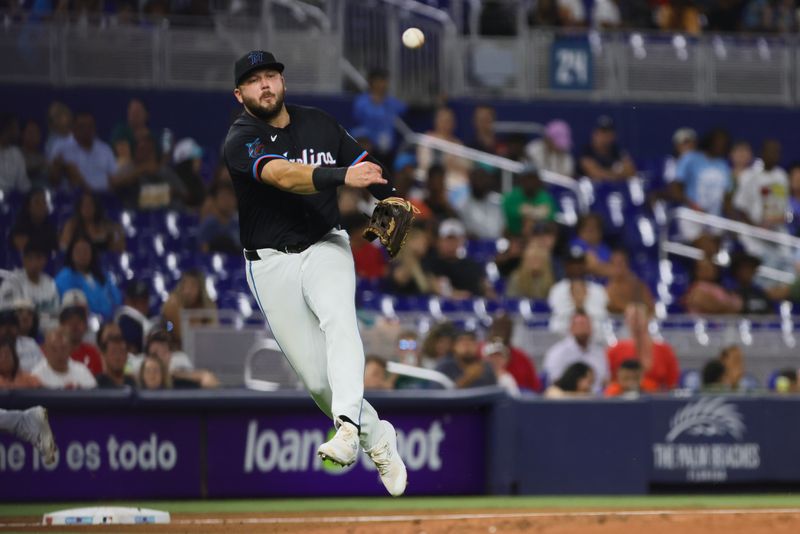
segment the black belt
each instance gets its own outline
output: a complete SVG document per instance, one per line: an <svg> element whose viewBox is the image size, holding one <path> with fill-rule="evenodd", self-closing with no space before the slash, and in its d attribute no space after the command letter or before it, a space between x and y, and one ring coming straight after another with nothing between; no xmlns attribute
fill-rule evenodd
<svg viewBox="0 0 800 534"><path fill-rule="evenodd" d="M302 252L311 246L312 243L303 243L305 244L286 245L274 247L265 247L280 251L281 252L294 254ZM258 261L262 258L259 255L257 250L249 250L245 249L244 254L246 259L250 261Z"/></svg>

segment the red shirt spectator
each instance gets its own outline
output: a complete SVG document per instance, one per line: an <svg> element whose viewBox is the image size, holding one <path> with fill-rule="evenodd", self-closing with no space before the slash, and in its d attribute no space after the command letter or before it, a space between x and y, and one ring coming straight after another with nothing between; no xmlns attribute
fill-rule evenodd
<svg viewBox="0 0 800 534"><path fill-rule="evenodd" d="M94 376L103 373L103 364L101 355L98 349L89 343L82 342L74 349L70 355L70 358L75 361L82 363L87 366Z"/></svg>
<svg viewBox="0 0 800 534"><path fill-rule="evenodd" d="M652 364L645 370L641 384L643 392L651 392L676 388L679 380L679 365L673 350L668 344L655 341L652 341ZM613 380L617 380L617 371L624 360L638 359L635 344L632 339L620 340L616 345L609 348L608 355L610 372Z"/></svg>
<svg viewBox="0 0 800 534"><path fill-rule="evenodd" d="M521 389L527 389L536 392L541 392L541 384L533 363L522 350L512 346L510 349L510 357L506 369L514 378Z"/></svg>
<svg viewBox="0 0 800 534"><path fill-rule="evenodd" d="M353 254L357 276L364 278L371 279L381 278L385 276L387 267L385 259L380 249L365 241L356 245L354 241L351 246Z"/></svg>

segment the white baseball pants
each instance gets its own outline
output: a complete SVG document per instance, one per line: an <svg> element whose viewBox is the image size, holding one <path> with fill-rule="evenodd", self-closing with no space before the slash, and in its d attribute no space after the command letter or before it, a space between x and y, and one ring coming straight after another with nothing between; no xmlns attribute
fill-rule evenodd
<svg viewBox="0 0 800 534"><path fill-rule="evenodd" d="M16 435L16 433L19 422L23 415L21 411L0 409L0 431L5 431Z"/></svg>
<svg viewBox="0 0 800 534"><path fill-rule="evenodd" d="M357 322L355 304L355 269L347 233L342 230L332 230L319 241L300 253L285 253L272 249L258 249L260 261L246 261L248 285L267 321L277 343L321 410L331 418L345 416L361 426L360 442L363 449L371 449L383 433L376 410L363 398L365 357Z"/></svg>

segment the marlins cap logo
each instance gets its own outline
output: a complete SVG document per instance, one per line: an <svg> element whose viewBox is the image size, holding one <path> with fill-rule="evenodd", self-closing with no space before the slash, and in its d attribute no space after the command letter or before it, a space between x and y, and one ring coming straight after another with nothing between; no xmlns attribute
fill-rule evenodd
<svg viewBox="0 0 800 534"><path fill-rule="evenodd" d="M248 57L252 66L263 62L263 53L260 51L254 51L249 53Z"/></svg>

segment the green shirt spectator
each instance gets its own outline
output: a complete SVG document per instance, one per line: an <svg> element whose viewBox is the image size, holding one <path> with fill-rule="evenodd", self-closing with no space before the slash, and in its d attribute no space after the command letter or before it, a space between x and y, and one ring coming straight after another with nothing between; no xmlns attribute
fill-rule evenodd
<svg viewBox="0 0 800 534"><path fill-rule="evenodd" d="M527 223L532 225L540 221L553 221L556 213L556 203L551 194L543 187L536 168L529 166L524 169L520 175L520 185L503 196L503 209L506 219L507 230L513 235L521 235Z"/></svg>

